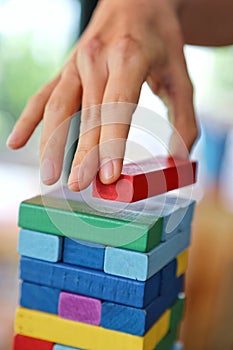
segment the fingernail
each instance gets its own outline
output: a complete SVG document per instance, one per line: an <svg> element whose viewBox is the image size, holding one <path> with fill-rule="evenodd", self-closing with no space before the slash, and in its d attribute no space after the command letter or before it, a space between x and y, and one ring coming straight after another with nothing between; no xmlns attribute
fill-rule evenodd
<svg viewBox="0 0 233 350"><path fill-rule="evenodd" d="M113 162L110 158L108 159L104 159L106 160L102 161L102 166L101 164L99 175L100 173L100 178L105 181L107 181L114 177L114 166Z"/></svg>
<svg viewBox="0 0 233 350"><path fill-rule="evenodd" d="M53 181L55 177L55 175L54 162L47 158L44 158L41 164L41 175L42 181L46 184L51 184L51 181Z"/></svg>
<svg viewBox="0 0 233 350"><path fill-rule="evenodd" d="M68 183L69 187L75 187L73 186L71 185L77 184L83 181L84 174L83 167L83 166L78 165L73 168L69 177Z"/></svg>
<svg viewBox="0 0 233 350"><path fill-rule="evenodd" d="M12 132L9 136L6 143L8 147L13 146L16 144L19 139L19 133L16 131L12 131Z"/></svg>

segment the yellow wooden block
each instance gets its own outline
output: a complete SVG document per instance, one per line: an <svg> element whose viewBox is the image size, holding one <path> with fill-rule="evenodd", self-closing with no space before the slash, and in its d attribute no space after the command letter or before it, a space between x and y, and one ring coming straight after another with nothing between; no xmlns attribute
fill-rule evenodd
<svg viewBox="0 0 233 350"><path fill-rule="evenodd" d="M152 350L169 330L171 311L167 310L155 324L143 337L135 336L120 332L118 332L91 325L73 321L60 318L59 316L19 307L16 313L15 328L15 333L31 337L75 347L79 347L92 350L117 350L121 349L128 350Z"/></svg>
<svg viewBox="0 0 233 350"><path fill-rule="evenodd" d="M183 274L184 274L187 268L188 262L188 249L187 249L182 252L182 253L177 256L177 267L176 276L179 277Z"/></svg>
<svg viewBox="0 0 233 350"><path fill-rule="evenodd" d="M144 339L144 345L143 349L146 350L150 349L154 349L157 345L163 338L168 332L170 328L170 324L171 312L170 310L167 310L160 318L152 328L145 334Z"/></svg>

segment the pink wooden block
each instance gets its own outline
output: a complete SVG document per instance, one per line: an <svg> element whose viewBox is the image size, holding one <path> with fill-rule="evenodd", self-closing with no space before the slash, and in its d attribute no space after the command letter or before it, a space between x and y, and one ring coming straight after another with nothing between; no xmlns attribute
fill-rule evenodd
<svg viewBox="0 0 233 350"><path fill-rule="evenodd" d="M101 302L100 300L75 294L67 293L62 291L60 294L59 300L58 315L62 317L67 319L99 326L100 325L101 317Z"/></svg>

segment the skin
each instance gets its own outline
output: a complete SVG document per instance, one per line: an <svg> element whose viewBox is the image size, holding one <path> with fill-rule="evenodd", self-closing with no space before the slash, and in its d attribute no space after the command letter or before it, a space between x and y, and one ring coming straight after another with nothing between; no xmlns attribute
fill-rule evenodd
<svg viewBox="0 0 233 350"><path fill-rule="evenodd" d="M201 18L198 25L202 26L206 16L199 16L200 8L210 2L210 0L197 0L197 10L194 1L176 0L104 0L100 1L88 27L78 42L60 74L51 82L44 86L31 98L9 137L8 146L13 149L17 149L25 145L39 123L43 119L40 156L43 182L48 185L55 183L60 175L70 117L82 106L81 127L78 146L75 154L68 183L69 188L74 191L82 190L90 184L98 171L101 181L106 184L116 181L121 173L126 141L134 108L138 101L142 85L146 80L154 93L163 99L168 107L170 119L183 140L189 152L198 134L193 105L193 89L188 74L183 51L184 42L197 43L198 39L188 26L188 18L195 14ZM184 154L179 154L179 148L174 142L174 153L183 158ZM202 44L208 44L207 34ZM229 38L224 38L223 43L228 42ZM216 42L221 42L219 37Z"/></svg>

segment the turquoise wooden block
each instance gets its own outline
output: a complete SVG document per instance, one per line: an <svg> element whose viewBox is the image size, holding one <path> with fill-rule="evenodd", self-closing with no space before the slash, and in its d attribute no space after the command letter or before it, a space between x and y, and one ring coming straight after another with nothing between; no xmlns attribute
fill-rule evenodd
<svg viewBox="0 0 233 350"><path fill-rule="evenodd" d="M63 238L55 235L50 235L40 232L22 229L19 234L18 253L21 255L33 258L47 261L52 262L58 262L62 258L62 252Z"/></svg>
<svg viewBox="0 0 233 350"><path fill-rule="evenodd" d="M65 346L66 345L55 344L53 348L53 350L82 350L81 348L77 348Z"/></svg>
<svg viewBox="0 0 233 350"><path fill-rule="evenodd" d="M145 281L154 275L159 271L167 264L171 261L180 253L188 247L190 243L191 228L190 227L184 231L177 234L172 238L165 242L161 243L149 253L142 253L109 247L106 248L105 252L104 271L109 274L125 277L141 281Z"/></svg>

